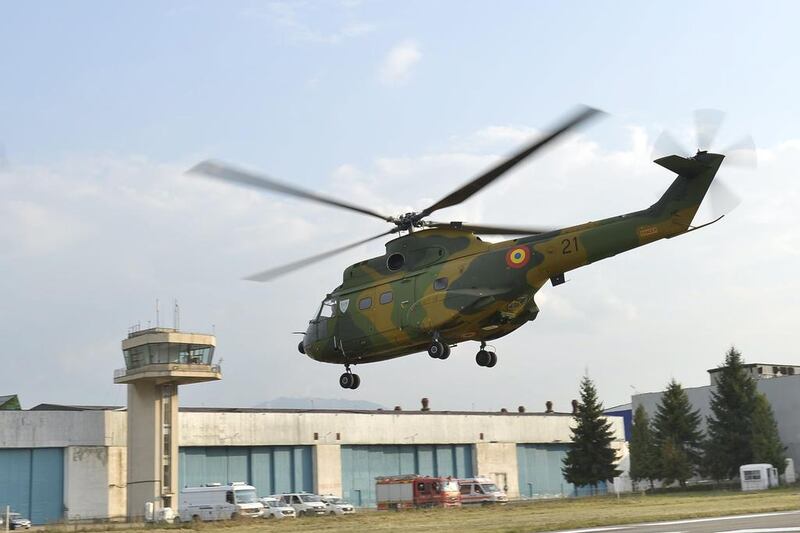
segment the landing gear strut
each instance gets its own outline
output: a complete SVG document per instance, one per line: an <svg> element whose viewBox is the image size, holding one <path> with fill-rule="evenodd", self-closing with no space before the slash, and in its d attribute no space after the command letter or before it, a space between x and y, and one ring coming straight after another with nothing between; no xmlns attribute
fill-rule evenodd
<svg viewBox="0 0 800 533"><path fill-rule="evenodd" d="M495 366L497 362L497 356L495 352L491 351L485 350L486 344L485 342L481 342L481 347L476 356L476 362L479 366L488 367L490 368Z"/></svg>
<svg viewBox="0 0 800 533"><path fill-rule="evenodd" d="M357 389L360 384L360 377L356 374L352 373L351 369L349 364L345 364L346 371L340 376L339 381L341 387L347 389Z"/></svg>

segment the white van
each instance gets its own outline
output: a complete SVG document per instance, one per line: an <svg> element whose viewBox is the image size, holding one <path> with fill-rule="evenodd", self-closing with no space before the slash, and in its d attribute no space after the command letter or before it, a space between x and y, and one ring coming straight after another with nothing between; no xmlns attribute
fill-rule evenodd
<svg viewBox="0 0 800 533"><path fill-rule="evenodd" d="M243 517L258 517L262 515L264 505L258 501L255 488L242 482L235 482L227 485L213 483L200 487L187 487L180 490L180 506L178 517L181 522L198 521L225 520Z"/></svg>
<svg viewBox="0 0 800 533"><path fill-rule="evenodd" d="M461 479L458 480L460 489L462 505L475 504L493 504L491 503L503 504L508 503L508 498L505 492L498 488L496 484L488 478L476 477L477 478Z"/></svg>

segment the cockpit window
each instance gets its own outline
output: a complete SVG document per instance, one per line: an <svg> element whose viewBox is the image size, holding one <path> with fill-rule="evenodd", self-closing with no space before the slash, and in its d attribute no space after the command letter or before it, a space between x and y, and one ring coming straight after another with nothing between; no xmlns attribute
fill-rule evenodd
<svg viewBox="0 0 800 533"><path fill-rule="evenodd" d="M330 318L334 316L335 312L336 302L332 299L328 299L323 302L319 314L319 318Z"/></svg>
<svg viewBox="0 0 800 533"><path fill-rule="evenodd" d="M370 297L366 297L359 300L359 308L360 310L364 310L369 309L372 305L372 298Z"/></svg>

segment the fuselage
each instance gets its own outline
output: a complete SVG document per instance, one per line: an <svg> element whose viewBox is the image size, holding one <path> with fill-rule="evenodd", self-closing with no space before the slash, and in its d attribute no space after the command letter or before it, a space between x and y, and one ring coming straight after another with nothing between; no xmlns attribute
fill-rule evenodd
<svg viewBox="0 0 800 533"><path fill-rule="evenodd" d="M534 299L536 292L551 278L555 285L564 273L660 239L673 237L689 230L695 214L723 159L721 155L701 153L690 159L671 157L656 161L679 174L660 200L647 209L541 234L493 243L486 242L470 232L454 228L417 231L387 242L386 254L350 266L344 272L343 283L328 296L309 326L302 343L305 353L315 360L339 364L355 364L385 360L425 350L434 338L451 345L468 340L489 341L506 335L537 316L539 310Z"/></svg>

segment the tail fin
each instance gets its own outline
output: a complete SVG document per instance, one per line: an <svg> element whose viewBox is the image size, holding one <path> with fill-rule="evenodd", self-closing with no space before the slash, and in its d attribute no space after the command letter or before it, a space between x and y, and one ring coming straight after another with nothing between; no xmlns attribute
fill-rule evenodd
<svg viewBox="0 0 800 533"><path fill-rule="evenodd" d="M676 233L684 232L689 228L694 217L724 158L723 155L700 151L694 157L688 158L672 155L654 160L657 164L679 175L655 205L651 206L663 216L670 216L676 227Z"/></svg>

